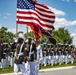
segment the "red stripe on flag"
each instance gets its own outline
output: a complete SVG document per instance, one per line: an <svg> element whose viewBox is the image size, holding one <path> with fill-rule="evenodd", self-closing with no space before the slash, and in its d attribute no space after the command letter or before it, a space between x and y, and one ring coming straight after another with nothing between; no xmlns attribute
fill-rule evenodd
<svg viewBox="0 0 76 75"><path fill-rule="evenodd" d="M52 31L53 27L54 29L53 25L55 20L55 16L53 12L46 6L37 2L35 2L35 10L30 9L32 10L28 9L18 9L17 12L17 24L26 24L31 27L31 29L40 34L41 34L39 27L40 29L40 27L44 29L45 32L49 32Z"/></svg>
<svg viewBox="0 0 76 75"><path fill-rule="evenodd" d="M30 18L31 21L32 19L39 22L42 26L47 26L48 28L52 28L54 26L50 25L47 25L46 23L46 25L41 23L37 18L32 17L28 17L21 16L17 16L17 18L24 19L25 21L25 19L29 20L29 18ZM47 21L47 20L46 19L46 21Z"/></svg>

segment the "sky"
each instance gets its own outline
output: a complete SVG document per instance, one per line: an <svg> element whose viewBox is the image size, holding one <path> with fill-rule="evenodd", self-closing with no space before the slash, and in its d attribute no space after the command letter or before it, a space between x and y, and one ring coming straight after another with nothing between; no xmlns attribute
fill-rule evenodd
<svg viewBox="0 0 76 75"><path fill-rule="evenodd" d="M49 6L50 10L52 10L55 14L56 16L54 26L56 30L61 27L65 27L67 30L68 28L68 30L70 34L73 38L73 43L76 47L76 0L37 0L38 2L46 5ZM16 31L16 14L17 4L17 0L0 0L0 27L2 27L3 26L8 28L8 30L13 32L14 34ZM26 34L26 25L18 25L18 30L21 31L25 32ZM30 32L30 29L29 30Z"/></svg>

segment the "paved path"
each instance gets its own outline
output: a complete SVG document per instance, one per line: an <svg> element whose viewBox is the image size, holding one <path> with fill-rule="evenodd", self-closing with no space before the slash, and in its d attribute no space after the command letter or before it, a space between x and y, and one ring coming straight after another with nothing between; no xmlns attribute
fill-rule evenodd
<svg viewBox="0 0 76 75"><path fill-rule="evenodd" d="M55 70L43 71L38 74L41 75L76 75L76 68L70 68L66 69L61 69Z"/></svg>
<svg viewBox="0 0 76 75"><path fill-rule="evenodd" d="M42 70L39 71L39 75L76 75L76 66L70 66L72 67L67 67L55 68L50 69ZM8 74L0 74L1 75L15 75L12 73ZM21 75L21 73L18 74Z"/></svg>

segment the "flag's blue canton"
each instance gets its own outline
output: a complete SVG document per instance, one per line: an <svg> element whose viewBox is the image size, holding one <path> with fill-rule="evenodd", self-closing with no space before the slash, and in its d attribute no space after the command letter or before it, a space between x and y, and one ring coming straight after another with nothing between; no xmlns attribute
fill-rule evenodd
<svg viewBox="0 0 76 75"><path fill-rule="evenodd" d="M34 11L35 7L34 2L31 0L17 0L17 8L24 9L33 9Z"/></svg>

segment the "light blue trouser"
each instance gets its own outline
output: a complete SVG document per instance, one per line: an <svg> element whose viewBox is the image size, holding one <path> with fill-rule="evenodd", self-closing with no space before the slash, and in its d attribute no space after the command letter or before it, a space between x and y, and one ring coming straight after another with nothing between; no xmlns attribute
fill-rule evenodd
<svg viewBox="0 0 76 75"><path fill-rule="evenodd" d="M26 75L38 75L39 69L39 65L38 61L34 61L32 62L28 61L30 62L25 63L26 73Z"/></svg>
<svg viewBox="0 0 76 75"><path fill-rule="evenodd" d="M18 64L14 63L14 75L18 75L18 71L19 67L22 73L22 75L26 75L25 65L23 64Z"/></svg>

